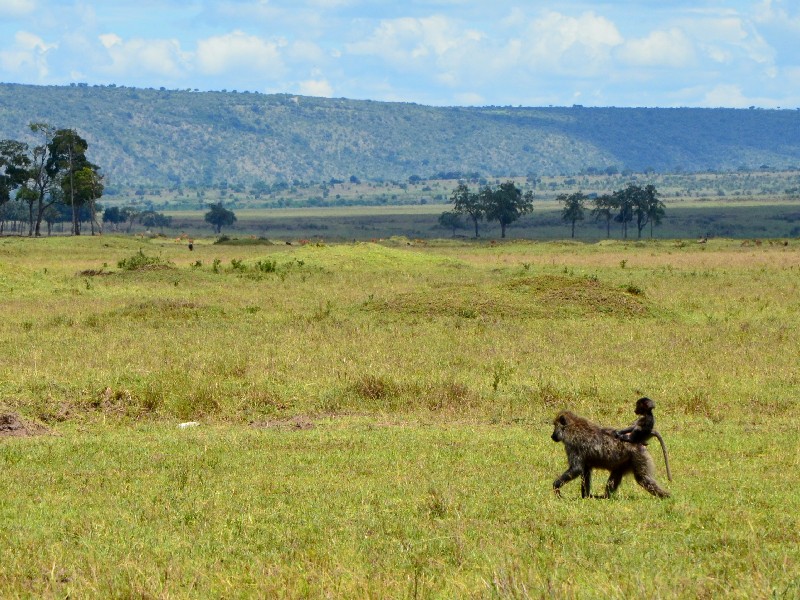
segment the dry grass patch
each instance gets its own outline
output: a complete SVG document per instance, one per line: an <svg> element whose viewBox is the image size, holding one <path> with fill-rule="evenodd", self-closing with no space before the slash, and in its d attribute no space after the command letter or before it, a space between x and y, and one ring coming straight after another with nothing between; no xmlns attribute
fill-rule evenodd
<svg viewBox="0 0 800 600"><path fill-rule="evenodd" d="M473 318L492 318L523 317L543 318L602 315L628 318L647 316L650 310L641 290L632 285L622 289L615 288L590 277L572 277L549 275L519 277L499 282L478 283L469 281L422 287L409 291L402 292L389 299L372 301L364 305L366 309L416 315Z"/></svg>

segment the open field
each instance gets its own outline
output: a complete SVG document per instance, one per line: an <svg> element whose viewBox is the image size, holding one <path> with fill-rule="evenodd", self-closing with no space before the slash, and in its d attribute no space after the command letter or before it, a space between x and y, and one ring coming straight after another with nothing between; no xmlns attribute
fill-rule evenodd
<svg viewBox="0 0 800 600"><path fill-rule="evenodd" d="M314 597L525 598L530 597L797 598L800 592L800 501L794 481L800 462L797 409L800 376L800 242L787 240L539 242L388 241L383 243L266 245L255 239L228 246L199 238L190 253L184 241L108 236L34 239L0 238L0 414L17 413L34 436L0 437L0 588L4 597ZM658 446L651 445L660 481L673 495L660 502L627 479L611 501L581 501L579 481L565 485L561 501L552 496L552 481L567 468L563 448L550 440L552 418L563 407L607 425L627 425L639 394L655 398L657 426L668 444L674 481L667 483ZM599 493L605 475L598 472L593 483ZM201 425L179 430L187 420Z"/></svg>
<svg viewBox="0 0 800 600"><path fill-rule="evenodd" d="M234 227L222 231L229 236L254 235L278 240L321 239L329 241L371 240L399 236L422 239L451 237L453 232L438 225L438 217L453 206L448 204L358 207L268 209L248 208L236 210L237 221ZM660 239L715 237L738 238L736 239L800 237L800 209L796 200L770 198L759 200L748 199L734 200L669 200L666 204L666 215L662 223L653 229L653 237ZM561 218L561 206L556 201L537 201L533 213L512 224L506 233L510 239L560 240L569 235L569 226ZM168 211L174 225L164 233L184 232L194 235L208 235L211 227L203 220L204 210ZM606 223L596 223L587 208L585 220L576 225L576 239L584 241L599 241L607 238ZM500 238L500 229L497 223L480 222L480 233L483 238ZM470 238L475 235L471 221L463 220L463 227L455 232L459 238ZM620 238L619 224L611 223L611 239ZM642 232L642 238L650 238L650 229L648 225ZM629 238L636 238L636 227L629 228Z"/></svg>

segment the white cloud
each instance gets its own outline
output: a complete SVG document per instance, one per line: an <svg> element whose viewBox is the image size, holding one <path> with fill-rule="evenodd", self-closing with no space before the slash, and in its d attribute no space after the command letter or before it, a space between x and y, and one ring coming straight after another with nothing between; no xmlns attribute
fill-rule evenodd
<svg viewBox="0 0 800 600"><path fill-rule="evenodd" d="M48 44L40 37L25 31L20 31L15 34L13 46L6 50L0 51L0 64L3 70L19 74L25 79L29 78L31 74L35 73L39 79L45 79L49 74L49 69L47 61L47 54L58 46L54 44Z"/></svg>
<svg viewBox="0 0 800 600"><path fill-rule="evenodd" d="M592 12L586 12L576 18L551 11L531 23L526 39L522 41L522 51L525 58L533 68L557 71L564 70L581 73L594 72L608 63L612 49L622 44L624 40L613 22Z"/></svg>
<svg viewBox="0 0 800 600"><path fill-rule="evenodd" d="M106 49L111 60L111 64L103 69L113 75L138 77L149 74L170 77L178 77L186 73L188 55L182 51L180 45L177 40L163 39L145 39L137 38L126 40L113 33L99 35L100 42Z"/></svg>
<svg viewBox="0 0 800 600"><path fill-rule="evenodd" d="M430 17L420 18L407 17L390 20L383 20L368 39L348 45L347 49L351 54L376 56L400 66L412 64L430 65L430 61L437 62L464 52L466 48L481 41L483 34L473 29L460 29L454 21L439 14Z"/></svg>
<svg viewBox="0 0 800 600"><path fill-rule="evenodd" d="M800 30L800 11L792 15L786 7L786 3L781 0L763 0L753 8L754 18L757 23L775 24L788 27L792 29ZM796 5L794 10L797 11Z"/></svg>
<svg viewBox="0 0 800 600"><path fill-rule="evenodd" d="M485 98L481 95L477 93L473 92L465 92L456 94L456 100L459 105L474 106L481 106L486 104Z"/></svg>
<svg viewBox="0 0 800 600"><path fill-rule="evenodd" d="M216 75L232 71L252 71L254 75L263 74L277 75L283 72L284 66L282 61L278 43L265 40L256 36L246 34L241 31L235 31L224 35L207 38L198 41L196 55L198 68L202 73Z"/></svg>
<svg viewBox="0 0 800 600"><path fill-rule="evenodd" d="M754 27L739 16L727 16L703 18L684 23L684 28L696 41L697 46L708 56L717 63L726 64L731 64L741 59L745 59L762 64L769 64L773 62L775 54L774 50L759 33Z"/></svg>
<svg viewBox="0 0 800 600"><path fill-rule="evenodd" d="M0 14L2 14L4 18L10 18L24 16L33 13L36 8L36 2L33 0L0 0Z"/></svg>
<svg viewBox="0 0 800 600"><path fill-rule="evenodd" d="M675 28L665 31L655 31L645 38L629 40L617 51L617 56L626 63L634 66L685 67L694 62L695 56L695 51L692 43L682 30Z"/></svg>
<svg viewBox="0 0 800 600"><path fill-rule="evenodd" d="M308 80L299 82L298 87L299 93L306 96L325 97L333 97L333 88L328 81L323 79L324 80Z"/></svg>
<svg viewBox="0 0 800 600"><path fill-rule="evenodd" d="M723 107L744 108L756 104L763 105L762 103L749 99L743 94L742 89L739 85L731 84L721 84L716 86L705 94L703 99L701 105L707 107Z"/></svg>

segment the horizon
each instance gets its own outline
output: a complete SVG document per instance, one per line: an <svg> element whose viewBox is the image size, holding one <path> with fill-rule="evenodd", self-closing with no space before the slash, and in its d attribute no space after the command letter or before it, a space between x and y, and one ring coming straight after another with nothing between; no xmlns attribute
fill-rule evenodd
<svg viewBox="0 0 800 600"><path fill-rule="evenodd" d="M574 104L570 105L499 105L495 104L475 105L440 105L426 104L414 101L384 100L363 98L315 96L285 92L263 92L252 90L203 89L152 87L118 84L93 84L86 82L75 82L67 84L35 84L6 81L0 81L0 85L10 86L64 88L78 88L85 89L92 88L125 89L140 91L200 94L215 94L285 96L325 101L372 102L388 104L406 104L429 108L478 110L496 108L524 110L529 109L591 109L647 110L720 110L747 111L751 110L768 111L800 111L800 107L764 107L751 105L746 107L712 106L637 106L591 105Z"/></svg>
<svg viewBox="0 0 800 600"><path fill-rule="evenodd" d="M0 80L23 85L90 85L154 89L250 92L416 104L437 107L486 107L491 106L621 108L733 108L792 109L800 107L800 53L795 42L800 31L800 7L786 0L679 0L666 7L652 0L619 1L549 0L530 6L516 0L416 0L400 5L371 0L194 0L190 2L143 0L99 3L49 0L0 0Z"/></svg>

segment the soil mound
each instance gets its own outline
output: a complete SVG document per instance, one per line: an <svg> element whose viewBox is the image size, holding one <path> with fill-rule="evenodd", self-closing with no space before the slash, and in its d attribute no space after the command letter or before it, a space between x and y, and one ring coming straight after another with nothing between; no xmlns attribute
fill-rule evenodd
<svg viewBox="0 0 800 600"><path fill-rule="evenodd" d="M0 437L22 437L45 434L48 430L43 426L23 421L16 413L0 413Z"/></svg>

